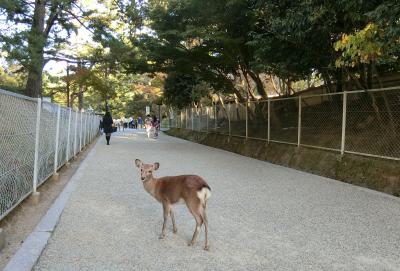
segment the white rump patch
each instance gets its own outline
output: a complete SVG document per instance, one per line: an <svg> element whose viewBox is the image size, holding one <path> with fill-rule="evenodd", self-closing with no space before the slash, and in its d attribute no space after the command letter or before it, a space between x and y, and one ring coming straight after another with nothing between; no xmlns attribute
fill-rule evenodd
<svg viewBox="0 0 400 271"><path fill-rule="evenodd" d="M199 191L198 190L197 195L199 199L200 199L202 203L205 203L211 196L211 192L208 188L204 187Z"/></svg>

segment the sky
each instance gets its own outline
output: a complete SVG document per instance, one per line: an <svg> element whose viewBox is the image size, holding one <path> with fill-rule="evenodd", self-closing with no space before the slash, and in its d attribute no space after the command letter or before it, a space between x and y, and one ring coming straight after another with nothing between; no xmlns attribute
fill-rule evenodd
<svg viewBox="0 0 400 271"><path fill-rule="evenodd" d="M70 45L65 48L62 52L68 55L74 55L74 51L79 47L88 43L93 43L92 37L92 33L85 28L81 26L78 29L77 34L74 32L72 32L69 41ZM64 61L55 61L51 60L45 65L44 70L48 72L52 75L66 75L66 71L67 63ZM86 10L96 10L100 12L105 12L106 10L104 6L100 4L95 0L79 0L81 6L85 7Z"/></svg>
<svg viewBox="0 0 400 271"><path fill-rule="evenodd" d="M66 49L62 50L62 52L69 55L73 55L75 50L79 47L84 45L88 43L93 43L92 37L92 33L91 33L86 29L84 27L80 27L78 30L77 34L73 33L72 33L70 38L69 39L70 44ZM58 75L58 76L66 74L66 70L67 64L65 61L58 61L50 60L46 65L44 68L45 71L49 72L49 74L54 75Z"/></svg>

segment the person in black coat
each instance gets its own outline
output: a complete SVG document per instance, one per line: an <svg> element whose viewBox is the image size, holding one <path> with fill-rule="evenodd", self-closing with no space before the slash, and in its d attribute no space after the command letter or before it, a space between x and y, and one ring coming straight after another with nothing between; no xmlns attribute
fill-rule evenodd
<svg viewBox="0 0 400 271"><path fill-rule="evenodd" d="M108 143L110 142L111 134L113 131L113 126L112 128L113 122L113 120L110 112L108 111L107 110L103 118L103 129L106 136L107 145L111 145Z"/></svg>

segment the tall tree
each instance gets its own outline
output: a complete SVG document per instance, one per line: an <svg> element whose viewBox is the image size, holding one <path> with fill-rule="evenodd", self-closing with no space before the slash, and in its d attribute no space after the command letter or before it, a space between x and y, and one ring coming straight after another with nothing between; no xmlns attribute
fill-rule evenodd
<svg viewBox="0 0 400 271"><path fill-rule="evenodd" d="M76 30L77 24L82 23L82 18L91 14L78 5L78 0L37 0L33 1L25 0L4 0L0 2L0 12L6 16L6 24L1 31L0 38L2 49L6 51L8 59L20 63L28 74L25 92L27 96L37 97L41 96L42 90L42 77L43 69L47 61L54 57L70 35L72 30Z"/></svg>

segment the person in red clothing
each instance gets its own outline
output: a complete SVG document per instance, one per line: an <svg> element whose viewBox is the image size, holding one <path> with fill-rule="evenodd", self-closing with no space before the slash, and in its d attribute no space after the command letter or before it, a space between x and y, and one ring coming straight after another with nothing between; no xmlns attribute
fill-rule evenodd
<svg viewBox="0 0 400 271"><path fill-rule="evenodd" d="M153 118L152 123L154 138L157 138L158 136L158 132L160 128L160 123L156 116L154 114Z"/></svg>

